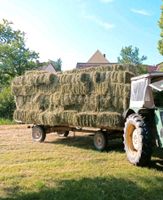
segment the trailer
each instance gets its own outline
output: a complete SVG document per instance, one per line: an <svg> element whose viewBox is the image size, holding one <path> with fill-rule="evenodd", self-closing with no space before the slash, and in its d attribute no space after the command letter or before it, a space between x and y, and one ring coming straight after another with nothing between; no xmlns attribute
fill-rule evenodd
<svg viewBox="0 0 163 200"><path fill-rule="evenodd" d="M163 110L158 103L155 106L153 92L159 88L160 93L154 96L159 96L159 101L162 102L163 73L153 73L141 76L135 77L136 73L136 66L128 65L111 65L79 70L74 70L66 72L55 74L37 71L27 72L22 76L15 78L12 84L12 89L16 102L16 109L14 113L14 119L19 122L23 123L32 124L32 137L34 141L43 142L48 134L52 132L56 132L67 137L70 131L77 132L85 132L94 134L93 140L95 148L100 151L106 150L108 146L108 139L124 138L124 146L128 160L133 164L143 166L148 164L151 158L152 152L152 147L156 142L161 148L163 143L162 137L163 137Z"/></svg>

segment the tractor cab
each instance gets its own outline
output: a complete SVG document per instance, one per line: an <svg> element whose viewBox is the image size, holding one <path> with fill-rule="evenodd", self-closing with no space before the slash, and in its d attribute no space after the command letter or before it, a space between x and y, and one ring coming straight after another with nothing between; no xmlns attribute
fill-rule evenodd
<svg viewBox="0 0 163 200"><path fill-rule="evenodd" d="M142 166L147 164L151 158L153 141L160 147L163 148L163 72L155 72L147 74L131 78L131 89L130 102L125 124L124 131L124 143L127 156L129 161L134 164L138 165L142 165Z"/></svg>
<svg viewBox="0 0 163 200"><path fill-rule="evenodd" d="M154 72L152 73L143 75L131 78L131 91L130 104L130 108L134 108L138 109L142 108L146 108L153 109L151 108L162 107L163 109L163 72Z"/></svg>
<svg viewBox="0 0 163 200"><path fill-rule="evenodd" d="M163 147L163 72L152 72L154 73L146 74L141 76L135 77L131 79L131 93L130 104L130 108L139 113L141 109L141 111L142 111L146 109L154 109L155 119L155 123L157 130L157 144L161 147Z"/></svg>

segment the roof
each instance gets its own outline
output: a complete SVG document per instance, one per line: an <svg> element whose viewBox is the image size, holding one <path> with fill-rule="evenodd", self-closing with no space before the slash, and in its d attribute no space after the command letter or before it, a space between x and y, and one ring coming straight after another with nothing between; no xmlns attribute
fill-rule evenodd
<svg viewBox="0 0 163 200"><path fill-rule="evenodd" d="M145 78L149 78L158 77L163 77L163 72L156 71L156 72L149 73L138 76L131 78L132 81L135 80L133 81L138 80Z"/></svg>
<svg viewBox="0 0 163 200"><path fill-rule="evenodd" d="M88 61L87 63L101 63L101 64L105 63L109 63L110 62L106 59L105 54L102 54L98 49L91 57Z"/></svg>
<svg viewBox="0 0 163 200"><path fill-rule="evenodd" d="M93 67L97 67L97 66L110 64L110 62L106 59L105 54L103 54L98 50L97 50L86 63L77 63L76 68L80 68Z"/></svg>
<svg viewBox="0 0 163 200"><path fill-rule="evenodd" d="M162 66L163 64L163 62L161 62L156 65L157 66Z"/></svg>
<svg viewBox="0 0 163 200"><path fill-rule="evenodd" d="M47 72L56 73L56 71L51 63L49 64L38 68L38 70L47 71Z"/></svg>
<svg viewBox="0 0 163 200"><path fill-rule="evenodd" d="M157 66L157 70L159 71L163 71L163 62L159 63L155 66Z"/></svg>
<svg viewBox="0 0 163 200"><path fill-rule="evenodd" d="M159 68L157 66L147 65L147 71L150 73L155 71Z"/></svg>

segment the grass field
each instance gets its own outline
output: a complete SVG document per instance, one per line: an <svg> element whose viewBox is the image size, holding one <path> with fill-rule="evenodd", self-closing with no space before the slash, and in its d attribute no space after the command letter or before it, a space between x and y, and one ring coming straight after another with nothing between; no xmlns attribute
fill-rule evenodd
<svg viewBox="0 0 163 200"><path fill-rule="evenodd" d="M9 125L14 124L16 123L12 120L8 119L0 118L0 125L4 125L8 124Z"/></svg>
<svg viewBox="0 0 163 200"><path fill-rule="evenodd" d="M163 200L163 151L155 149L153 155L151 164L149 168L141 168L131 165L127 160L123 150L123 146L120 141L110 142L109 151L102 153L95 151L93 146L92 137L88 136L85 134L77 134L75 138L71 135L67 138L62 138L54 134L47 135L45 143L36 143L31 141L31 130L25 128L26 126L10 126L0 126L0 200L70 200L127 200L135 199L138 200Z"/></svg>

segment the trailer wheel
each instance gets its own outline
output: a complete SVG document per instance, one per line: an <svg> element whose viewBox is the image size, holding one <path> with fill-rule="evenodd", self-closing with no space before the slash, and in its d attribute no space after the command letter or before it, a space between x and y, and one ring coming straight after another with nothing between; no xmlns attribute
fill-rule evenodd
<svg viewBox="0 0 163 200"><path fill-rule="evenodd" d="M69 135L69 131L59 131L56 133L60 136L67 137Z"/></svg>
<svg viewBox="0 0 163 200"><path fill-rule="evenodd" d="M107 149L107 146L108 142L106 133L102 132L96 132L94 136L94 140L93 138L94 142L94 144L95 148L99 151L103 151Z"/></svg>
<svg viewBox="0 0 163 200"><path fill-rule="evenodd" d="M150 160L151 160L152 148L152 142L151 135L147 126L147 124L146 124L141 116L137 114L130 114L125 123L124 132L124 146L128 160L133 164L140 166L144 166L148 165Z"/></svg>
<svg viewBox="0 0 163 200"><path fill-rule="evenodd" d="M33 127L32 128L32 137L33 141L39 142L43 142L44 141L46 137L46 133L42 126L37 125Z"/></svg>

